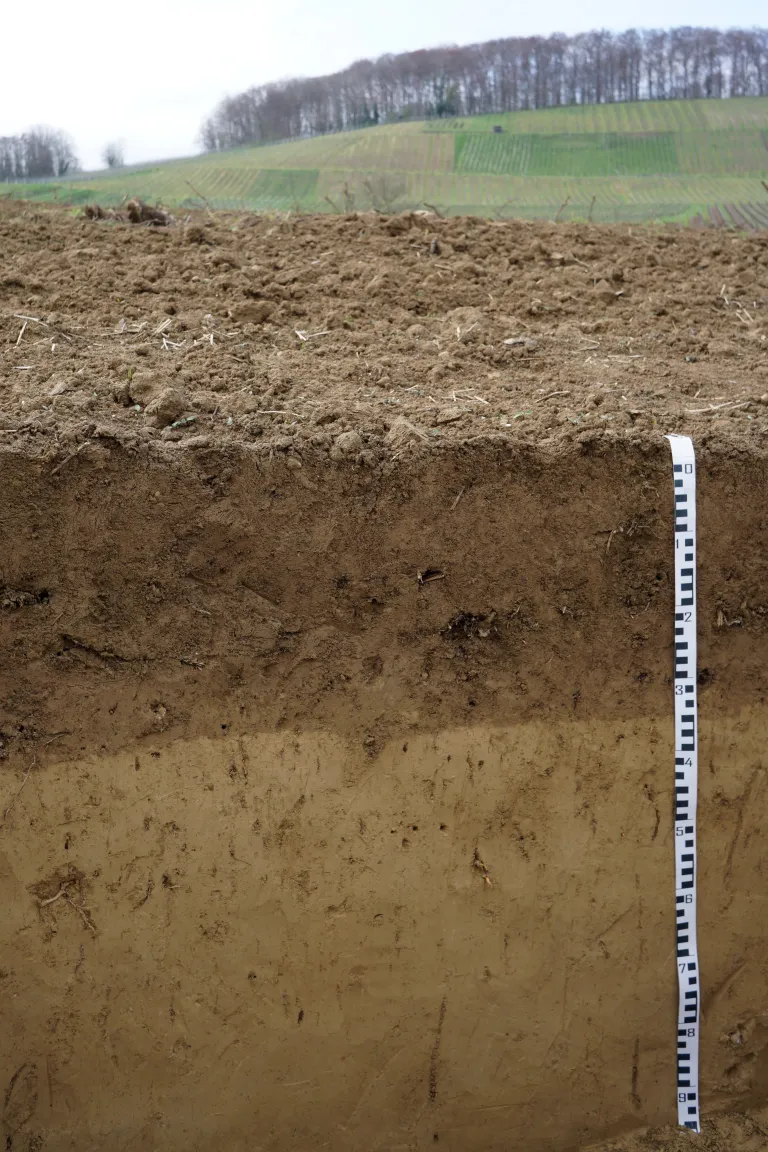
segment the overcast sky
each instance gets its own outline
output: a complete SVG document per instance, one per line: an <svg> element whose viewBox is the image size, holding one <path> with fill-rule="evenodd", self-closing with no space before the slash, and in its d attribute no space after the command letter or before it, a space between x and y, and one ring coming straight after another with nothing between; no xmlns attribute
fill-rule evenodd
<svg viewBox="0 0 768 1152"><path fill-rule="evenodd" d="M580 32L595 28L660 27L698 25L750 27L767 23L766 0L646 0L619 4L612 0L525 0L333 0L164 0L159 4L75 6L56 0L38 0L33 4L3 4L2 36L5 47L0 72L0 135L12 135L40 122L69 132L85 167L100 166L100 153L107 140L122 139L128 163L199 152L198 133L202 122L221 98L257 84L293 76L318 75L336 71L358 59L451 43L462 44L505 36Z"/></svg>

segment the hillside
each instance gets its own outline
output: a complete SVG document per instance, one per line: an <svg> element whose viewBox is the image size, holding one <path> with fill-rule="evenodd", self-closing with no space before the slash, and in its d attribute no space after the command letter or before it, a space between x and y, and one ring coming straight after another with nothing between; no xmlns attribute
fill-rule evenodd
<svg viewBox="0 0 768 1152"><path fill-rule="evenodd" d="M459 119L401 123L82 176L57 183L7 185L8 195L78 204L97 201L108 206L132 195L178 208L198 206L204 198L212 207L262 211L330 212L374 207L385 212L433 204L445 213L506 217L578 219L590 216L596 221L701 220L751 226L768 226L768 97L724 100L670 101L568 107Z"/></svg>

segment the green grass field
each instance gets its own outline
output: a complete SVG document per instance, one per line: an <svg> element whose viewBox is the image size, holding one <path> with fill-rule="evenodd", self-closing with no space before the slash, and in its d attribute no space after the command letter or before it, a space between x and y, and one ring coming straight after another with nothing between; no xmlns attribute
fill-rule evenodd
<svg viewBox="0 0 768 1152"><path fill-rule="evenodd" d="M79 176L56 184L0 185L0 194L77 205L93 201L112 206L133 195L177 209L200 206L204 197L213 207L261 211L339 212L352 207L394 211L431 204L447 214L472 214L501 217L553 217L602 221L723 220L738 226L768 223L768 97L716 101L676 101L561 108L466 119L404 123L315 138Z"/></svg>

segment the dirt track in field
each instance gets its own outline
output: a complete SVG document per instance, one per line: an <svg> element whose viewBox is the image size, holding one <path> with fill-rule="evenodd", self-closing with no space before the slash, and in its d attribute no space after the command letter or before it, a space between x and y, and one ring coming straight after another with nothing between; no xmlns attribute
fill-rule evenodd
<svg viewBox="0 0 768 1152"><path fill-rule="evenodd" d="M759 1152L768 1146L768 977L765 886L768 496L768 241L721 234L439 220L433 216L264 219L221 215L155 229L3 204L0 213L0 877L5 909L0 978L5 1028L0 1047L3 1135L9 1152L334 1150L564 1152L577 1148ZM701 762L700 946L704 991L701 1139L662 1126L674 1119L675 998L671 800L672 486L665 432L692 434L699 464Z"/></svg>

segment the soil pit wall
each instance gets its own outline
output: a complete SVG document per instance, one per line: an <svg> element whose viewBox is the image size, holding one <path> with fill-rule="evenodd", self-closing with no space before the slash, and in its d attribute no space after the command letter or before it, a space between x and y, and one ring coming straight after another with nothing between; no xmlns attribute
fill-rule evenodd
<svg viewBox="0 0 768 1152"><path fill-rule="evenodd" d="M4 801L0 861L4 897L2 1072L8 1149L360 1149L568 1149L674 1119L675 986L672 831L672 500L668 452L662 444L559 455L484 444L371 472L305 458L302 470L248 453L188 452L170 461L115 452L83 453L61 473L21 455L0 456L4 540L1 685ZM710 450L699 454L701 690L700 946L704 994L703 1111L764 1105L768 1096L765 815L765 463Z"/></svg>

